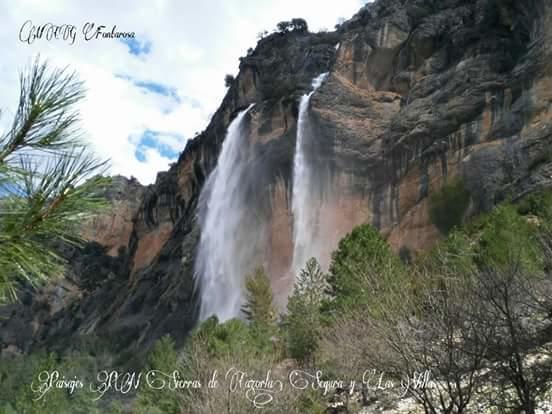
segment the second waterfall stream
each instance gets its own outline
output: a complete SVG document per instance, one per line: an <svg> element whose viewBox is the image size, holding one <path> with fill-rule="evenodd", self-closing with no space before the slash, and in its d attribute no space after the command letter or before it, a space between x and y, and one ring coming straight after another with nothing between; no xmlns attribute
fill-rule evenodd
<svg viewBox="0 0 552 414"><path fill-rule="evenodd" d="M293 252L291 270L293 275L297 275L308 259L318 254L316 235L316 230L318 226L319 210L317 206L319 199L315 193L314 187L315 169L313 163L308 160L308 147L315 143L309 119L309 110L310 100L313 94L322 84L328 74L324 72L312 81L312 91L302 96L299 108L296 143L294 161L292 196L293 230Z"/></svg>

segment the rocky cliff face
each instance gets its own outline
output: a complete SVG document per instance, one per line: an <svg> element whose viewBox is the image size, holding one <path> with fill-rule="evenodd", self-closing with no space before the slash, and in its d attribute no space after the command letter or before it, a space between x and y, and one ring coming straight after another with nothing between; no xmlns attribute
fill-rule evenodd
<svg viewBox="0 0 552 414"><path fill-rule="evenodd" d="M262 230L264 241L258 248L258 262L268 268L275 289L282 299L293 283L288 271L292 253L291 189L299 97L309 89L312 78L326 71L330 76L311 100L310 115L317 141L309 153L318 170L324 225L325 263L338 240L356 225L367 221L378 227L397 251L404 247L415 252L429 247L442 237L429 216L429 196L454 176L461 178L471 195L469 215L485 210L507 197L515 199L552 183L552 3L548 0L382 0L367 5L335 32L273 34L261 40L253 52L241 59L240 72L204 133L190 141L176 164L150 187L134 193L134 202L121 202L111 216L102 218L88 235L106 248L76 261L103 262L113 276L98 280L74 299L33 318L35 326L10 335L30 314L29 305L10 307L11 320L1 321L0 347L25 350L44 343L53 344L88 334L113 338L116 348L146 350L157 337L169 332L181 341L195 323L197 304L193 287L193 266L200 229L197 222L199 192L215 165L227 127L238 111L256 102L249 119L250 177L243 185L252 214L251 225ZM73 273L83 272L82 265L74 266Z"/></svg>
<svg viewBox="0 0 552 414"><path fill-rule="evenodd" d="M472 195L471 213L485 210L506 197L517 198L537 186L550 184L550 160L543 156L550 144L550 125L547 121L550 109L550 47L547 42L551 35L546 22L550 17L551 2L477 1L380 2L366 7L341 29L341 41L330 81L315 99L313 109L320 122L321 137L334 152L330 158L336 176L351 183L351 190L366 208L364 217L380 228L395 248L405 247L415 250L427 248L440 237L428 214L428 196L451 177L460 176Z"/></svg>

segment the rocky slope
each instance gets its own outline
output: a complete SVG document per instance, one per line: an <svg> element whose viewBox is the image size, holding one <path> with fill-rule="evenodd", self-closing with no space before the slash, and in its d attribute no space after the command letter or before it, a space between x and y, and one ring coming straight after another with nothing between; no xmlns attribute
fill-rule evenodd
<svg viewBox="0 0 552 414"><path fill-rule="evenodd" d="M98 220L87 235L99 243L96 250L78 253L69 275L88 274L96 281L73 297L64 292L59 307L42 300L35 294L28 297L23 305L1 309L7 319L0 318L0 348L16 352L47 344L65 343L87 334L109 338L117 349L145 351L158 337L168 332L181 342L195 323L197 306L193 285L193 265L199 233L197 216L203 209L198 205L201 188L215 165L227 127L238 111L256 102L249 119L250 177L243 185L252 214L251 225L262 229L265 242L259 248L258 261L268 269L275 289L282 298L293 282L287 273L292 255L291 187L299 97L309 89L312 78L326 71L330 76L312 98L310 114L318 141L311 150L312 161L318 165L324 215L332 230L323 235L328 251L355 225L369 221L380 229L396 250L418 251L433 245L441 236L429 217L429 196L452 177L460 177L471 194L469 215L489 208L507 197L515 199L552 184L552 6L551 0L381 0L364 7L332 33L275 33L259 41L256 49L240 60L240 72L205 131L189 142L176 164L149 188L123 192L115 212ZM84 267L103 262L105 269L92 274Z"/></svg>

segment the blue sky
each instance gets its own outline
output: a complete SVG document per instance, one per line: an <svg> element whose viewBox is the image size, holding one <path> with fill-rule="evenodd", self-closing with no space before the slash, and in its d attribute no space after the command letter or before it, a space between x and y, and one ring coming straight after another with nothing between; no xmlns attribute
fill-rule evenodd
<svg viewBox="0 0 552 414"><path fill-rule="evenodd" d="M149 54L151 51L151 41L141 41L137 39L133 38L125 38L120 40L127 45L129 53L136 56L145 55Z"/></svg>
<svg viewBox="0 0 552 414"><path fill-rule="evenodd" d="M158 171L166 170L184 148L188 139L205 128L225 94L224 75L237 73L240 56L245 55L248 48L255 46L257 33L273 29L279 21L299 17L305 18L311 29L332 28L340 17L350 18L365 2L357 0L324 1L318 0L209 0L204 2L167 0L74 2L70 1L0 0L0 42L2 46L2 58L0 62L0 107L2 111L0 129L8 125L16 107L18 92L18 72L38 54L55 66L68 66L76 71L87 86L87 98L80 106L82 122L90 144L100 157L111 159L111 173L137 177L144 184L153 182ZM36 26L51 23L56 25L71 24L77 28L76 40L73 45L61 39L37 39L30 45L18 40L21 27L28 19ZM106 26L105 31L110 31L115 24L118 31L134 31L135 39L107 39L85 40L81 30L87 21Z"/></svg>
<svg viewBox="0 0 552 414"><path fill-rule="evenodd" d="M141 89L147 93L157 94L174 99L176 102L180 103L181 101L176 88L165 84L153 81L144 80L136 79L130 76L126 75L117 75L119 78L124 79L130 82L135 86ZM197 101L194 100L195 104L198 105Z"/></svg>
<svg viewBox="0 0 552 414"><path fill-rule="evenodd" d="M185 138L184 137L176 134L170 135L165 134L159 131L153 131L148 129L142 133L136 146L135 156L140 162L144 162L146 159L146 153L148 149L152 149L156 150L164 157L168 159L176 159L180 152L174 148L176 147L166 143L166 137L172 138L177 142Z"/></svg>

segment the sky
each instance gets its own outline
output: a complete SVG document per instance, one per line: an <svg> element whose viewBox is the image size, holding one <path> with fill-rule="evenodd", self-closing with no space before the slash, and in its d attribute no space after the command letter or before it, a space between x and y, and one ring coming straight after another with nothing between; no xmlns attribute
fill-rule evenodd
<svg viewBox="0 0 552 414"><path fill-rule="evenodd" d="M166 170L184 148L186 141L204 129L226 93L224 74L237 74L240 56L246 55L247 49L256 45L258 33L264 30L271 31L279 21L300 17L308 21L310 30L333 29L339 18L350 18L367 1L357 0L222 0L78 1L0 0L0 44L3 48L0 63L0 134L9 125L15 112L19 90L18 75L38 55L53 67L70 67L85 83L88 95L80 104L81 123L91 147L101 159L110 159L110 173L136 177L142 184L154 183L157 172ZM32 26L38 27L49 23L56 26L71 25L75 27L75 40L37 38L28 42ZM83 30L92 28L92 32L103 25L102 32L110 32L116 24L116 32L135 32L134 39L99 38L86 40Z"/></svg>

